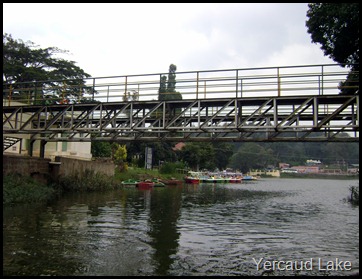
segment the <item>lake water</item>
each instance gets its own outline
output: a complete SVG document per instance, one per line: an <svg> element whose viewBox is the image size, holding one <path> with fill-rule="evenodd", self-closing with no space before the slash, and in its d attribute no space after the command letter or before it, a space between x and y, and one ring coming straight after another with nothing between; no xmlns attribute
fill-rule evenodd
<svg viewBox="0 0 362 279"><path fill-rule="evenodd" d="M178 276L223 275L230 276L267 274L272 275L349 275L359 273L359 209L344 200L349 196L349 187L359 184L358 180L292 179L263 179L258 181L239 184L210 184L169 186L147 190L140 190L136 188L125 188L105 193L68 194L47 206L21 206L3 209L3 275L91 275L130 276L163 275Z"/></svg>

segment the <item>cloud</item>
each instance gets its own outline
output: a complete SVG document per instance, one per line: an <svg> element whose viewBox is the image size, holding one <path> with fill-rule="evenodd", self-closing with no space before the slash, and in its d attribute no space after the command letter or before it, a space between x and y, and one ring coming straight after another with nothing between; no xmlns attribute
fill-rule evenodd
<svg viewBox="0 0 362 279"><path fill-rule="evenodd" d="M224 4L178 3L87 3L3 3L3 32L10 33L17 39L30 40L42 47L55 46L70 52L64 59L76 61L78 66L94 77L107 76L167 72L171 63L177 65L177 71L215 70L220 69L305 64L334 63L325 57L319 46L313 44L305 26L307 3L282 4L278 3L228 3Z"/></svg>

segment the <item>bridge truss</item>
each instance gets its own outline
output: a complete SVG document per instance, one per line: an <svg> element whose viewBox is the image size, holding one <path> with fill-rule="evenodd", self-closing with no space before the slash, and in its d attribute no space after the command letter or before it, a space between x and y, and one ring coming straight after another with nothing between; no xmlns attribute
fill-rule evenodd
<svg viewBox="0 0 362 279"><path fill-rule="evenodd" d="M11 106L3 107L3 134L14 137L20 134L30 134L30 140L57 141L115 141L119 142L138 141L146 142L159 141L226 141L232 142L251 141L257 142L266 141L272 142L279 141L333 141L338 142L359 141L359 95L321 95L319 96L305 96L225 98L189 100L147 101L131 101L104 103L55 105L41 106Z"/></svg>

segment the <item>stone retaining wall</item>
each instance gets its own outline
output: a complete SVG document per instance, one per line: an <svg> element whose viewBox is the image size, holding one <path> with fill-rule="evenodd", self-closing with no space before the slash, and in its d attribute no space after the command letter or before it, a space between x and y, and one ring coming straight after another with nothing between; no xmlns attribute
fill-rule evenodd
<svg viewBox="0 0 362 279"><path fill-rule="evenodd" d="M36 179L40 182L47 183L49 179L54 180L61 176L67 176L72 175L83 176L86 172L86 170L96 173L102 173L113 177L115 168L114 163L110 160L95 160L93 161L62 157L56 157L54 163L50 159L35 157L16 155L3 154L3 176L12 173L17 173L26 176L30 176Z"/></svg>

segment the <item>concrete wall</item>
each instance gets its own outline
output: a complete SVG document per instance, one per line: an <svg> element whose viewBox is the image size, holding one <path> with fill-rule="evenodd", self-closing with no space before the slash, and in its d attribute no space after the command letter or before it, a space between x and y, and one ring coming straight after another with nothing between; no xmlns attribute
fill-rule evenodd
<svg viewBox="0 0 362 279"><path fill-rule="evenodd" d="M86 170L92 171L95 173L101 173L105 174L109 176L114 176L115 171L115 167L114 163L110 160L101 160L101 159L93 161L85 160L81 160L72 158L62 157L55 157L55 162L50 162L51 169L50 171L53 178L56 178L60 176L70 176L72 175L83 176Z"/></svg>
<svg viewBox="0 0 362 279"><path fill-rule="evenodd" d="M34 178L40 182L46 183L49 175L49 165L50 159L47 159L35 157L22 156L18 155L13 155L3 154L3 175L11 173L17 173L25 176L29 176Z"/></svg>
<svg viewBox="0 0 362 279"><path fill-rule="evenodd" d="M3 154L3 175L11 173L18 173L25 176L30 176L36 179L40 182L46 183L50 179L56 179L60 176L66 176L73 175L84 176L86 169L97 173L102 173L110 176L114 176L115 164L109 160L98 160L94 161L74 159L75 158L56 157L56 162L51 162L50 159L35 157L15 155Z"/></svg>

